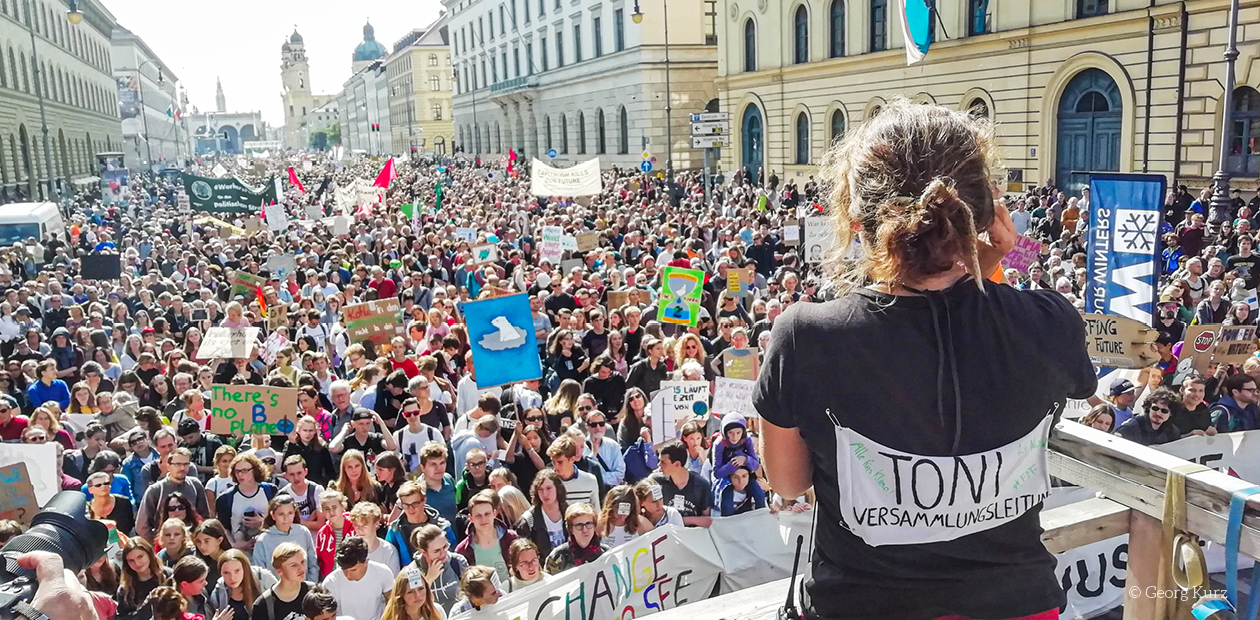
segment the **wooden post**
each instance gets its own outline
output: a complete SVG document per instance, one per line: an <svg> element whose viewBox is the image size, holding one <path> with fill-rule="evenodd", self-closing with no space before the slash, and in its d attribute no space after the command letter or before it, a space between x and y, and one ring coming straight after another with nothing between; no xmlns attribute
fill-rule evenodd
<svg viewBox="0 0 1260 620"><path fill-rule="evenodd" d="M1125 585L1124 620L1150 620L1156 618L1157 598L1146 596L1154 593L1158 586L1158 578L1163 540L1163 526L1161 520L1147 515L1134 509L1130 514L1128 558Z"/></svg>

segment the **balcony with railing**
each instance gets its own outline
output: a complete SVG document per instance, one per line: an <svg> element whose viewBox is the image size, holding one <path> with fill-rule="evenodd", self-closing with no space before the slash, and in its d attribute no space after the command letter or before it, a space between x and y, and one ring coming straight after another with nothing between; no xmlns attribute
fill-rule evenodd
<svg viewBox="0 0 1260 620"><path fill-rule="evenodd" d="M534 88L538 87L538 80L537 76L522 76L508 80L504 80L491 85L491 95L501 95L510 93L525 89Z"/></svg>

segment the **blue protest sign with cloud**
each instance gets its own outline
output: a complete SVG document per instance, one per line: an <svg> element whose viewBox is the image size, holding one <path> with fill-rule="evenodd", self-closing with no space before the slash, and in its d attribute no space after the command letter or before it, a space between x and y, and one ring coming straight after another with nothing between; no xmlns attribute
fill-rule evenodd
<svg viewBox="0 0 1260 620"><path fill-rule="evenodd" d="M477 384L481 388L505 385L518 381L542 378L542 372L528 295L519 294L470 302L464 305L464 315L468 328Z"/></svg>

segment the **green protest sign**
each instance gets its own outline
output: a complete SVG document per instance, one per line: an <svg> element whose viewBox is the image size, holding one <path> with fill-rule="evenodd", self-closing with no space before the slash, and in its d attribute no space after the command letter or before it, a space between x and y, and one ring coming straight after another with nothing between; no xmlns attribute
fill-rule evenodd
<svg viewBox="0 0 1260 620"><path fill-rule="evenodd" d="M211 408L208 428L210 432L222 435L264 434L271 435L282 435L293 431L298 417L297 408L298 389L249 385L213 385L211 392Z"/></svg>
<svg viewBox="0 0 1260 620"><path fill-rule="evenodd" d="M248 300L252 300L256 295L257 287L266 282L265 278L261 276L242 271L238 271L233 274L231 296L245 295Z"/></svg>
<svg viewBox="0 0 1260 620"><path fill-rule="evenodd" d="M670 266L662 269L662 290L659 298L657 316L658 320L664 323L693 326L698 322L705 275L703 271Z"/></svg>
<svg viewBox="0 0 1260 620"><path fill-rule="evenodd" d="M268 182L260 189L253 188L236 178L216 178L202 177L184 173L183 182L192 210L216 213L257 213L261 205L273 203L277 200L275 184Z"/></svg>

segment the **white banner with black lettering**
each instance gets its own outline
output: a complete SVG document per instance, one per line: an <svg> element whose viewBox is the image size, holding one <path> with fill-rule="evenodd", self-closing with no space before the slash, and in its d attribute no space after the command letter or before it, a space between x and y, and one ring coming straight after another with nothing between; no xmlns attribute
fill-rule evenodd
<svg viewBox="0 0 1260 620"><path fill-rule="evenodd" d="M553 168L533 158L531 168L531 193L536 196L557 196L570 197L595 195L602 191L602 180L600 174L599 158L596 158L567 168Z"/></svg>
<svg viewBox="0 0 1260 620"><path fill-rule="evenodd" d="M933 457L902 452L877 443L851 429L836 426L837 450L842 524L873 546L929 543L952 540L1002 525L1019 517L1048 496L1050 488L1046 451L1047 440L1052 418L1048 416L1031 431L1012 443L984 452L954 457Z"/></svg>

